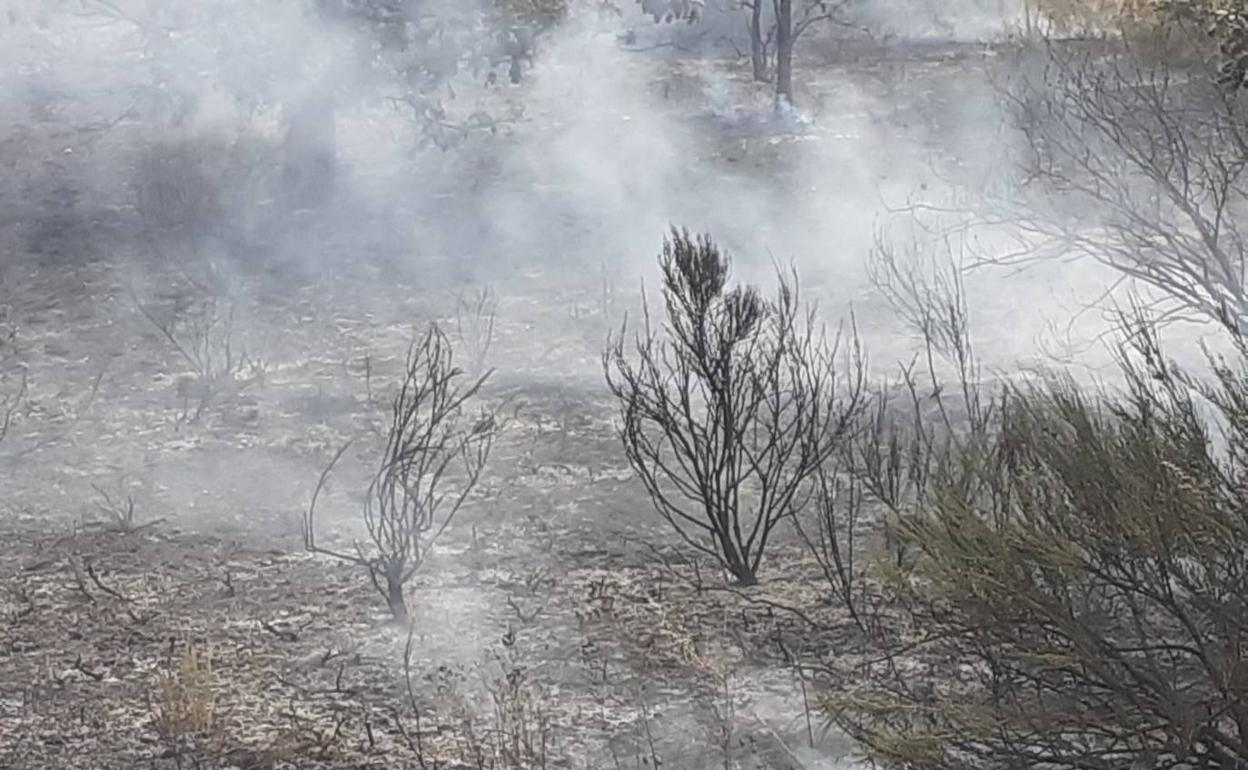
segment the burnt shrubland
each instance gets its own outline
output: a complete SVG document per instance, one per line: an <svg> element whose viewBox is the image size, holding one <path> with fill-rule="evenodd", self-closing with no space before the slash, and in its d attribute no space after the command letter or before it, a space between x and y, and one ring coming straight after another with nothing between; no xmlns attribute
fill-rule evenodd
<svg viewBox="0 0 1248 770"><path fill-rule="evenodd" d="M805 2L530 0L295 0L280 2L15 1L0 17L0 681L0 766L18 768L844 768L1233 768L1245 765L1245 380L1243 14L1233 2Z"/></svg>

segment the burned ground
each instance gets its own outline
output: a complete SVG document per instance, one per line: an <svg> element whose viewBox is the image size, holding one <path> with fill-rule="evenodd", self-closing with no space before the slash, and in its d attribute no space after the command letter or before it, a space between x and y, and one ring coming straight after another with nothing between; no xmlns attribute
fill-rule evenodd
<svg viewBox="0 0 1248 770"><path fill-rule="evenodd" d="M221 256L238 340L255 370L229 372L230 387L195 416L194 371L137 305L172 313L200 291L187 276L207 263L154 247L127 181L135 172L133 123L116 124L29 75L31 106L3 127L3 321L12 332L7 372L23 372L30 390L0 451L4 482L0 521L0 765L7 767L656 767L837 767L852 752L817 715L817 696L793 661L853 667L848 619L828 606L808 557L786 532L767 561L764 583L743 593L726 589L716 570L686 558L633 481L614 434L615 409L601 383L600 357L605 335L637 307L638 289L661 229L583 215L557 180L543 190L504 157L414 200L370 191L338 200L331 224L306 214L243 233L253 252ZM648 58L631 74L696 141L696 174L681 179L676 198L720 184L780 190L811 177L809 145L830 146L831 196L808 208L725 232L745 248L776 238L783 253L804 223L841 233L851 249L869 241L871 222L850 214L836 227L817 221L822 210L878 181L863 176L963 150L949 126L960 112L957 83L976 78L993 52L977 47L840 51L838 61L809 61L807 94L821 116L814 125L778 125L758 107L741 62L719 62L712 83L702 63ZM318 475L338 447L354 439L323 500L321 538L344 548L360 534L359 504L386 396L413 333L432 319L453 330L458 299L487 284L499 298L484 398L501 406L505 422L482 485L411 586L412 636L388 623L383 604L359 570L303 553L299 525ZM890 357L898 328L849 264L860 254L800 255L807 289L837 311L856 303L863 335ZM516 239L494 203L526 199L515 218L552 200L559 216ZM439 216L474 208L488 237L435 227ZM838 159L885 146L891 157L874 168L838 167ZM516 131L540 134L549 116L536 112ZM592 129L623 130L625 115L607 114ZM999 297L983 314L1009 317L1012 303ZM350 172L358 182L376 171L362 156ZM421 163L452 170L462 161L448 156ZM746 276L770 261L761 255L740 265ZM817 633L790 609L821 620ZM134 519L114 516L133 497ZM635 242L652 244L640 253L618 253Z"/></svg>

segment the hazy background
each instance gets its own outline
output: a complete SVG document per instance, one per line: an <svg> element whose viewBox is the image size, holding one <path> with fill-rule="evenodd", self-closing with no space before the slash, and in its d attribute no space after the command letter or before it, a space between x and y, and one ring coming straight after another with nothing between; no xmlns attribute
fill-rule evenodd
<svg viewBox="0 0 1248 770"><path fill-rule="evenodd" d="M1019 8L1007 2L893 0L863 4L849 27L816 27L798 43L797 111L776 114L769 84L751 83L743 12L709 1L699 23L656 23L635 3L621 3L619 16L588 4L530 43L513 84L505 46L479 58L464 57L465 37L482 36L481 6L450 1L417 3L424 43L393 50L375 28L283 1L130 2L9 2L0 29L0 247L9 290L3 304L28 342L21 354L34 392L65 422L103 371L99 430L114 469L161 478L171 507L208 505L199 498L224 471L264 469L214 493L216 510L240 521L250 515L229 501L242 497L284 521L302 506L334 433L308 433L298 419L333 420L364 396L366 373L391 376L404 342L428 319L454 324L457 300L490 286L498 301L498 337L491 358L500 390L546 384L569 391L560 398L603 398L600 357L604 338L629 314L636 319L642 282L655 289L654 259L670 224L711 233L733 257L739 278L771 284L775 265L796 265L808 297L833 326L853 315L877 375L893 374L919 342L869 280L868 257L883 232L921 263L948 258L945 245L896 210L918 200L972 205L977 194L1012 182L1011 154L1020 143L997 91L1014 66L1011 53L992 45L1017 29ZM223 437L259 414L291 414L279 428L281 450L240 464L228 442L192 458L160 459L173 418L152 421L145 398L176 405L184 367L136 307L178 308L191 284L210 285L231 299L240 345L265 364L271 387L223 425ZM1056 362L1098 375L1113 370L1104 335L1115 276L1085 260L1014 270L979 270L965 277L973 335L987 370L1008 375ZM309 154L334 172L323 180L291 174ZM1176 355L1199 358L1192 327L1183 327ZM979 233L980 252L1008 244L1007 233ZM151 435L126 431L126 420L152 423ZM177 439L202 449L203 435ZM30 489L40 501L55 484ZM83 441L83 466L96 448Z"/></svg>
<svg viewBox="0 0 1248 770"><path fill-rule="evenodd" d="M886 359L894 353L882 309L865 281L864 264L876 230L890 224L887 209L918 196L941 196L950 182L977 187L985 175L1005 174L1003 149L1014 141L987 74L998 63L994 50L975 45L1009 35L1018 15L1009 3L892 1L866 4L853 18L865 30L817 28L799 43L800 115L776 119L767 86L748 81L743 14L710 2L699 24L654 24L635 3L622 3L623 17L582 11L538 41L521 83L485 87L484 72L460 72L433 91L453 123L481 113L495 124L432 147L404 96L392 56L357 28L310 15L295 2L166 3L156 15L142 2L127 11L135 20L155 16L167 25L164 33L72 3L10 2L2 57L6 118L24 130L6 134L4 200L8 254L59 248L70 265L104 255L119 270L146 262L152 250L134 202L143 162L160 142L203 153L202 182L218 188L228 204L207 223L190 259L301 283L338 275L378 279L371 301L381 310L393 303L392 270L427 288L488 281L505 294L601 273L628 290L650 269L662 235L670 223L713 233L734 256L743 278L764 280L773 262L794 262L834 319L855 303L866 324L881 324L872 343ZM987 355L1003 364L1096 291L1084 269L1065 265L1055 275L995 276L973 304ZM282 208L282 174L270 167L284 133L298 124L300 107L318 99L331 104L337 172L333 198L315 210ZM464 7L443 3L450 23ZM254 157L236 149L255 144Z"/></svg>
<svg viewBox="0 0 1248 770"><path fill-rule="evenodd" d="M489 393L512 410L479 495L453 529L454 547L419 577L444 590L421 592L421 653L477 664L512 620L495 583L535 566L575 569L625 575L640 562L618 535L670 537L633 484L616 436L600 361L606 335L638 314L641 286L656 294L655 258L670 225L710 233L733 258L738 278L771 285L776 266L792 265L828 325L854 318L877 377L913 357L920 342L871 281L870 256L882 237L921 267L961 256L960 244L933 237L903 209L921 202L973 209L986 192L1012 187L1020 139L999 94L1018 64L1006 41L1020 26L1020 3L1000 0L863 0L844 26L813 28L798 44L796 110L777 113L770 84L751 82L745 15L728 0L706 0L698 23L657 23L632 0L619 0L619 15L590 2L530 41L522 30L490 27L487 4L450 0L408 3L421 40L406 49L346 13L312 12L309 0L0 0L0 331L15 342L0 349L0 388L26 375L31 396L0 456L7 473L4 503L14 525L49 533L57 522L99 519L92 485L135 493L141 518L167 518L161 532L180 527L301 554L300 519L324 463L348 440L355 440L322 500L323 541L345 543L361 534L360 509L387 389L397 378L407 343L431 319L455 331L458 306L488 289L498 304ZM988 373L1015 376L1057 363L1084 377L1113 374L1106 313L1127 295L1110 272L1085 260L970 272L964 277L973 337ZM142 312L174 315L205 295L230 312L238 345L263 366L264 381L193 424L184 418L189 368ZM741 665L741 682L765 717L792 726L798 700L787 670ZM558 622L536 624L543 675L565 676L577 621L566 606ZM1176 357L1198 361L1202 326L1169 328ZM670 739L688 744L685 694L671 697ZM976 254L1011 247L1009 227L977 231ZM352 631L393 662L396 641L366 626ZM590 555L570 566L541 548L546 539ZM308 573L335 574L320 561ZM922 220L934 228L957 217Z"/></svg>

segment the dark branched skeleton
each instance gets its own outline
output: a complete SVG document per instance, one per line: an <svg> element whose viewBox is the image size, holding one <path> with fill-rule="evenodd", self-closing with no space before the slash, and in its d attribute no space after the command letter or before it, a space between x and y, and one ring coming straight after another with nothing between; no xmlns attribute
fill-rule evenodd
<svg viewBox="0 0 1248 770"><path fill-rule="evenodd" d="M974 262L1001 265L1021 265L1036 260L1091 258L1116 270L1126 282L1150 288L1157 320L1197 317L1213 320L1235 333L1248 332L1248 249L1242 217L1248 206L1244 183L1248 166L1247 91L1227 86L1223 58L1191 55L1205 43L1201 33L1176 23L1173 33L1147 42L1090 47L1049 39L1036 59L1025 59L1013 80L1002 91L1024 142L1014 164L1018 173L1006 188L989 191L986 209L971 216L971 228L996 233L1007 230L1014 243L985 249Z"/></svg>
<svg viewBox="0 0 1248 770"><path fill-rule="evenodd" d="M456 300L455 332L457 341L468 357L470 374L478 374L483 372L494 340L497 317L498 300L492 286L486 285L476 289L470 293L466 291L461 292Z"/></svg>
<svg viewBox="0 0 1248 770"><path fill-rule="evenodd" d="M382 453L367 490L362 515L372 546L356 542L354 553L329 549L318 544L315 533L315 506L332 470L348 447L341 448L320 477L303 523L306 549L365 567L373 586L383 596L396 620L405 621L409 613L402 588L425 562L430 551L479 482L498 427L492 413L484 410L476 415L467 415L466 403L477 396L491 372L468 378L454 363L449 338L435 325L409 349L403 378L391 403L389 424Z"/></svg>
<svg viewBox="0 0 1248 770"><path fill-rule="evenodd" d="M659 512L693 548L716 558L740 585L755 584L769 538L778 524L805 505L812 493L810 478L838 447L858 410L862 389L862 368L855 359L847 383L842 383L836 365L839 337L830 343L799 302L795 279L781 275L776 298L768 301L753 287L728 288L729 262L710 239L674 230L660 257L666 318L662 333L653 327L648 311L632 346L635 360L627 356L624 332L609 342L603 360L608 385L620 406L620 435L628 458Z"/></svg>
<svg viewBox="0 0 1248 770"><path fill-rule="evenodd" d="M924 252L910 253L881 237L870 262L872 280L896 312L921 340L920 352L900 367L899 377L884 380L874 387L853 431L839 451L819 468L817 493L811 507L793 520L797 534L815 561L836 602L846 609L868 641L884 631L891 608L870 575L874 563L884 562L889 570L907 570L915 560L915 546L903 533L940 484L952 481L961 470L950 458L963 451L971 455L986 442L997 425L999 403L985 383L983 370L972 344L969 313L960 264L951 250L947 261Z"/></svg>
<svg viewBox="0 0 1248 770"><path fill-rule="evenodd" d="M138 523L136 516L136 502L133 494L126 490L123 483L118 482L117 494L110 493L106 488L96 484L91 485L99 497L95 504L97 508L105 517L104 525L106 530L126 534L133 533L153 526L158 522Z"/></svg>
<svg viewBox="0 0 1248 770"><path fill-rule="evenodd" d="M263 381L264 363L246 353L237 337L235 303L228 297L220 296L213 290L195 286L196 295L167 313L160 313L145 303L132 290L132 301L140 313L158 332L191 370L191 378L179 382L178 393L182 401L182 420L196 422L211 408L221 402L224 396L237 393Z"/></svg>

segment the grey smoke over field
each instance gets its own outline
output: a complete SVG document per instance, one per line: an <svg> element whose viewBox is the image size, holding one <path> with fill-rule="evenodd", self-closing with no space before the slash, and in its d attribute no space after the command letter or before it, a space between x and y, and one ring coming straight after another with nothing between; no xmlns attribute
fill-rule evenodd
<svg viewBox="0 0 1248 770"><path fill-rule="evenodd" d="M328 415L361 389L367 346L339 316L369 320L396 341L425 319L452 319L457 295L488 285L499 295L501 329L531 337L537 349L494 360L502 378L532 378L601 393L601 341L626 313L636 314L641 281L654 291L656 253L670 224L711 233L733 257L738 278L770 286L776 265L794 265L824 321L834 327L853 313L875 372L890 374L916 350L917 338L872 283L868 262L882 232L920 262L958 255L897 210L915 202L960 199L1008 182L1019 138L993 84L1004 59L987 43L1011 31L1014 11L994 3L884 2L859 19L879 40L851 28L815 29L799 44L797 111L777 115L768 84L751 83L748 57L738 56L743 14L710 4L701 22L657 24L630 3L621 17L582 8L519 51L514 32L482 32L480 6L426 3L418 43L393 46L381 24L314 14L302 3L223 2L205 3L16 3L3 35L5 170L0 197L10 213L0 246L65 266L104 262L117 295L99 312L142 329L128 290L154 311L173 312L184 284L170 285L171 266L222 286L239 344L277 379L322 343L310 328L321 322L347 339L338 381L298 394L298 407ZM982 268L965 282L973 335L986 370L1008 372L1057 359L1103 369L1113 357L1101 343L1116 275L1083 259L1018 270ZM175 463L158 472L174 500L190 499L191 475ZM300 504L298 484L252 496L268 511ZM1003 233L979 233L979 249L1009 246ZM543 356L571 338L577 348L552 365ZM611 281L613 308L593 307Z"/></svg>
<svg viewBox="0 0 1248 770"><path fill-rule="evenodd" d="M956 183L974 189L983 177L1007 172L1000 160L1013 139L988 74L995 59L971 46L921 62L842 55L846 48L878 41L904 49L905 41L991 42L1017 29L1018 4L993 0L892 0L855 7L849 27L814 27L799 44L800 113L777 118L766 85L749 83L743 12L723 3L708 2L698 23L657 23L635 3L621 3L622 15L604 14L590 3L509 59L506 44L479 30L485 4L415 3L420 13L395 21L428 30L413 47L392 47L384 25L312 12L303 3L11 3L3 53L14 116L59 110L88 129L20 159L8 154L15 178L59 175L82 212L99 205L125 220L136 212L136 169L160 171L185 161L196 183L207 187L207 234L194 247L223 270L271 269L299 281L364 269L407 272L428 285L503 280L511 272L540 270L552 275L614 271L631 287L650 270L660 237L670 223L713 233L736 258L741 277L765 281L774 262L795 263L834 319L854 306L861 315L884 316L863 267L879 228L889 226L889 209ZM1097 297L1105 276L1089 279L1068 266L1059 275L983 277L984 299L974 303L1002 354L1028 348L1068 310ZM336 168L331 197L308 210L291 190L322 185L289 174L292 141L329 153ZM895 329L880 321L882 355L891 356ZM141 236L122 247L142 256L152 239ZM190 159L152 158L162 148ZM510 84L511 66L519 67L522 82ZM20 202L20 188L4 194Z"/></svg>
<svg viewBox="0 0 1248 770"><path fill-rule="evenodd" d="M830 332L854 319L876 383L913 359L922 342L874 279L883 250L930 275L1018 245L1009 222L962 230L965 212L1018 181L1014 162L1026 149L1000 90L1018 65L1006 40L1020 28L1020 0L862 0L841 24L812 26L797 43L795 108L777 111L773 84L753 82L745 13L735 0L576 2L558 22L509 14L545 4L520 0L0 0L0 322L17 327L34 403L5 447L57 438L14 476L13 503L81 516L92 484L135 494L144 517L301 553L308 500L328 458L349 442L320 499L320 536L344 550L369 541L361 512L412 333L437 320L471 370L497 369L484 392L509 410L485 478L422 574L415 646L438 663L477 666L508 640L538 657L535 667L570 712L586 699L584 667L601 664L600 701L657 696L664 711L660 737L682 751L699 752L707 692L669 696L667 672L651 669L651 650L578 662L586 614L610 606L655 625L687 621L668 612L651 556L630 539L668 536L630 476L603 381L603 343L626 319L636 329L642 285L656 310L657 254L671 225L710 234L733 259L735 278L773 289L776 269L792 266ZM1053 361L1095 378L1114 360L1102 337L1117 321L1105 313L1126 300L1116 274L1086 258L1027 267L981 267L964 274L965 303L984 376L1025 377ZM732 675L770 733L804 733L803 767L855 767L843 735L817 745L799 673L744 651ZM404 640L370 626L366 571L298 555L306 574L336 574L365 608L345 634L365 641L364 659L393 661ZM662 628L684 655L704 629ZM721 623L700 610L690 625Z"/></svg>

